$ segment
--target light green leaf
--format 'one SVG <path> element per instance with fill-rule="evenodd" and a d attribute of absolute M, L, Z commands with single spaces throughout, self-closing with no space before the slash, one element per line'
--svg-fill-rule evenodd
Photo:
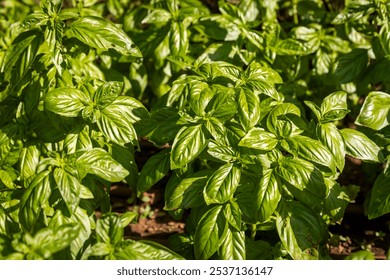
<path fill-rule="evenodd" d="M 93 174 L 98 176 L 108 181 L 113 182 L 118 182 L 123 180 L 129 173 L 125 168 L 112 158 L 110 154 L 104 150 L 100 148 L 96 148 L 82 152 L 81 156 L 78 157 L 75 163 L 75 165 L 83 170 L 83 172 Z"/>
<path fill-rule="evenodd" d="M 217 203 L 221 204 L 226 202 L 233 198 L 234 193 L 239 183 L 241 175 L 241 169 L 231 163 L 229 163 L 222 166 L 216 171 L 213 174 L 208 180 L 204 189 L 203 194 L 206 204 L 210 205 L 211 204 Z"/>
<path fill-rule="evenodd" d="M 96 91 L 93 97 L 93 101 L 97 104 L 98 108 L 102 109 L 108 105 L 112 104 L 120 94 L 122 92 L 123 88 L 123 82 L 111 81 L 113 82 L 108 82 L 99 87 Z"/>
<path fill-rule="evenodd" d="M 225 238 L 222 240 L 221 245 L 219 248 L 219 259 L 224 260 L 245 260 L 246 258 L 245 231 L 237 231 L 234 229 L 228 228 Z"/>
<path fill-rule="evenodd" d="M 289 39 L 279 40 L 277 42 L 276 46 L 274 47 L 273 48 L 275 52 L 279 55 L 302 55 L 300 56 L 306 55 L 310 53 L 310 49 L 307 48 L 304 43 L 296 39 L 290 38 Z"/>
<path fill-rule="evenodd" d="M 199 222 L 195 232 L 194 241 L 195 259 L 209 259 L 218 249 L 221 245 L 221 241 L 223 241 L 227 233 L 228 229 L 228 223 L 224 216 L 223 209 L 223 205 L 215 205 L 204 214 Z"/>
<path fill-rule="evenodd" d="M 358 116 L 355 123 L 359 125 L 366 126 L 375 130 L 379 130 L 382 129 L 390 124 L 390 95 L 383 92 L 376 91 L 369 93 L 365 100 Z"/>
<path fill-rule="evenodd" d="M 238 145 L 244 147 L 246 147 L 265 151 L 269 151 L 275 148 L 278 143 L 278 140 L 274 134 L 270 132 L 268 132 L 261 128 L 255 127 L 250 130 L 241 140 Z"/>
<path fill-rule="evenodd" d="M 301 112 L 297 106 L 291 103 L 284 103 L 279 105 L 278 105 L 272 110 L 268 116 L 267 121 L 267 127 L 269 131 L 276 135 L 283 137 L 292 137 L 301 134 L 305 129 L 306 125 L 301 117 Z"/>
<path fill-rule="evenodd" d="M 35 176 L 32 180 L 28 187 L 23 194 L 19 213 L 19 220 L 24 229 L 28 231 L 32 230 L 40 215 L 43 209 L 49 202 L 49 198 L 51 193 L 50 171 L 42 171 Z"/>
<path fill-rule="evenodd" d="M 120 217 L 114 214 L 107 214 L 98 219 L 96 225 L 96 237 L 98 242 L 115 245 L 121 241 L 122 241 L 124 234 L 124 229 L 122 225 Z"/>
<path fill-rule="evenodd" d="M 180 168 L 186 165 L 195 159 L 204 149 L 207 145 L 207 141 L 205 135 L 203 131 L 203 127 L 200 123 L 199 125 L 185 126 L 178 132 L 172 145 L 170 164 L 171 164 L 171 169 L 175 169 Z"/>
<path fill-rule="evenodd" d="M 290 153 L 294 155 L 305 159 L 314 163 L 316 163 L 329 168 L 334 174 L 336 171 L 336 167 L 335 162 L 331 153 L 326 146 L 323 145 L 320 141 L 312 139 L 306 136 L 296 135 L 296 136 L 288 138 L 282 141 L 282 145 L 284 149 L 285 149 Z"/>
<path fill-rule="evenodd" d="M 44 102 L 46 109 L 57 114 L 67 117 L 76 117 L 79 115 L 80 111 L 92 103 L 92 101 L 88 94 L 80 90 L 73 88 L 57 88 L 47 93 Z"/>
<path fill-rule="evenodd" d="M 241 88 L 238 93 L 238 113 L 239 119 L 241 123 L 246 130 L 247 131 L 256 125 L 259 120 L 260 116 L 260 105 L 259 98 L 250 90 L 245 88 Z"/>
<path fill-rule="evenodd" d="M 293 196 L 313 209 L 321 209 L 321 205 L 327 193 L 327 187 L 325 184 L 323 174 L 312 164 L 304 160 L 296 158 L 285 158 L 278 162 L 280 163 L 276 170 L 277 174 L 282 178 L 284 183 Z"/>
<path fill-rule="evenodd" d="M 342 91 L 338 91 L 338 92 L 333 93 L 324 98 L 324 99 L 321 105 L 321 116 L 322 114 L 321 122 L 329 122 L 343 119 L 344 118 L 346 114 L 350 112 L 347 107 L 347 93 Z"/>
<path fill-rule="evenodd" d="M 332 153 L 335 163 L 338 169 L 342 172 L 344 168 L 345 162 L 345 145 L 343 137 L 334 123 L 329 122 L 329 123 L 318 124 L 316 130 L 316 134 L 321 143 L 326 146 L 328 150 Z"/>
<path fill-rule="evenodd" d="M 356 130 L 352 129 L 345 128 L 340 130 L 341 134 L 344 139 L 346 147 L 346 153 L 351 156 L 362 160 L 375 162 L 379 162 L 383 161 L 383 156 L 381 152 L 379 147 L 369 138 L 364 134 Z"/>
<path fill-rule="evenodd" d="M 145 240 L 143 241 L 135 241 L 128 239 L 119 244 L 115 249 L 114 255 L 116 260 L 183 260 L 184 258 L 179 255 L 166 247 L 160 244 L 150 241 Z"/>
<path fill-rule="evenodd" d="M 259 222 L 266 222 L 275 211 L 278 205 L 281 198 L 281 195 L 279 191 L 279 187 L 281 184 L 280 180 L 274 173 L 273 169 L 269 169 L 264 171 L 261 175 L 260 182 L 259 180 L 258 186 L 255 190 L 257 214 Z"/>
<path fill-rule="evenodd" d="M 143 167 L 138 178 L 137 185 L 137 195 L 139 196 L 146 191 L 164 177 L 168 173 L 170 165 L 170 159 L 169 150 L 165 149 L 149 158 Z"/>
<path fill-rule="evenodd" d="M 65 35 L 69 37 L 75 37 L 83 43 L 99 50 L 106 51 L 113 49 L 125 56 L 129 57 L 138 58 L 142 57 L 140 50 L 135 46 L 133 42 L 124 31 L 111 22 L 102 18 L 91 16 L 84 16 L 73 22 L 66 31 Z"/>

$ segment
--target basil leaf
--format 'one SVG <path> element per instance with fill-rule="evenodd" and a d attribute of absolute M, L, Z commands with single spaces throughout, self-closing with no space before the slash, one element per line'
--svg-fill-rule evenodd
<path fill-rule="evenodd" d="M 170 161 L 169 150 L 163 150 L 149 158 L 143 167 L 138 178 L 137 185 L 137 195 L 139 196 L 163 178 L 168 173 L 170 165 Z"/>
<path fill-rule="evenodd" d="M 94 95 L 93 100 L 98 106 L 101 110 L 102 109 L 108 105 L 112 104 L 117 98 L 119 96 L 123 89 L 123 83 L 121 82 L 108 82 L 103 85 L 99 87 Z"/>
<path fill-rule="evenodd" d="M 341 134 L 334 123 L 326 123 L 322 124 L 318 124 L 316 130 L 316 134 L 319 139 L 327 148 L 332 154 L 336 165 L 338 169 L 342 172 L 344 168 L 345 162 L 345 145 L 344 140 Z"/>
<path fill-rule="evenodd" d="M 369 219 L 373 219 L 381 216 L 390 212 L 390 175 L 389 171 L 384 173 L 380 174 L 376 180 L 371 192 L 371 196 L 369 197 L 368 208 L 367 210 Z"/>
<path fill-rule="evenodd" d="M 285 158 L 279 161 L 279 165 L 276 169 L 277 174 L 282 178 L 289 191 L 298 199 L 310 207 L 318 210 L 321 209 L 322 200 L 326 197 L 327 187 L 325 184 L 323 174 L 312 164 L 304 160 L 296 158 Z"/>
<path fill-rule="evenodd" d="M 203 151 L 207 144 L 207 140 L 203 131 L 203 127 L 200 123 L 199 125 L 185 126 L 178 132 L 172 145 L 170 164 L 171 164 L 171 169 L 177 169 L 183 167 L 192 161 Z"/>
<path fill-rule="evenodd" d="M 113 49 L 125 56 L 129 57 L 138 58 L 142 57 L 140 50 L 135 46 L 133 42 L 124 31 L 116 26 L 111 22 L 99 17 L 91 16 L 84 16 L 73 22 L 69 27 L 65 33 L 66 36 L 76 38 L 85 44 L 102 51 L 108 51 L 109 49 Z"/>
<path fill-rule="evenodd" d="M 181 256 L 160 244 L 150 241 L 145 240 L 143 241 L 135 241 L 127 239 L 116 246 L 114 254 L 115 259 L 120 260 L 184 260 Z"/>
<path fill-rule="evenodd" d="M 75 162 L 76 167 L 80 168 L 86 173 L 94 174 L 110 182 L 118 182 L 123 180 L 129 173 L 125 168 L 112 158 L 112 156 L 104 150 L 100 148 L 95 148 L 84 152 L 79 156 Z"/>
<path fill-rule="evenodd" d="M 234 193 L 239 183 L 241 175 L 241 169 L 231 163 L 229 163 L 222 166 L 216 171 L 209 178 L 203 191 L 204 200 L 208 205 L 212 204 L 217 203 L 221 204 L 226 202 L 233 198 Z"/>
<path fill-rule="evenodd" d="M 312 139 L 306 136 L 296 135 L 296 136 L 288 138 L 282 141 L 282 145 L 287 151 L 295 156 L 298 156 L 303 158 L 314 163 L 316 163 L 328 168 L 334 173 L 336 172 L 336 168 L 335 163 L 333 159 L 333 155 L 330 152 L 322 143 L 317 140 Z"/>
<path fill-rule="evenodd" d="M 278 205 L 281 198 L 281 195 L 279 191 L 279 187 L 281 184 L 280 179 L 274 173 L 273 169 L 265 170 L 261 176 L 258 186 L 255 190 L 256 200 L 256 204 L 258 219 L 259 222 L 264 222 L 268 220 L 275 211 Z"/>
<path fill-rule="evenodd" d="M 322 114 L 321 122 L 326 122 L 340 120 L 344 118 L 346 114 L 350 112 L 347 107 L 347 93 L 340 91 L 327 95 L 321 105 L 321 116 Z"/>
<path fill-rule="evenodd" d="M 239 119 L 241 123 L 245 129 L 247 131 L 255 126 L 259 120 L 260 116 L 260 105 L 259 98 L 251 90 L 244 88 L 240 88 L 238 95 L 238 113 Z"/>
<path fill-rule="evenodd" d="M 237 231 L 233 229 L 228 228 L 226 235 L 223 240 L 222 239 L 221 245 L 219 248 L 219 256 L 221 260 L 245 260 L 246 258 L 245 231 Z"/>
<path fill-rule="evenodd" d="M 334 73 L 335 77 L 340 84 L 351 82 L 358 78 L 363 72 L 367 68 L 368 58 L 368 54 L 367 49 L 357 48 L 346 54 L 341 55 L 338 60 L 336 69 Z"/>
<path fill-rule="evenodd" d="M 267 121 L 267 127 L 270 132 L 281 137 L 290 137 L 295 136 L 300 134 L 304 131 L 306 126 L 304 122 L 301 118 L 301 113 L 298 107 L 291 103 L 284 103 L 277 106 L 272 110 L 268 116 Z"/>
<path fill-rule="evenodd" d="M 279 141 L 278 140 L 274 134 L 266 131 L 264 129 L 255 127 L 248 131 L 248 132 L 241 140 L 238 145 L 244 147 L 256 149 L 264 151 L 269 151 L 275 148 Z"/>
<path fill-rule="evenodd" d="M 165 192 L 165 205 L 164 210 L 168 210 L 185 209 L 200 206 L 204 204 L 203 194 L 203 190 L 206 183 L 209 177 L 215 170 L 204 170 L 195 173 L 186 178 L 182 179 L 178 177 L 172 177 L 168 183 Z"/>
<path fill-rule="evenodd" d="M 51 194 L 50 171 L 42 171 L 34 177 L 26 190 L 23 194 L 21 201 L 19 216 L 19 220 L 22 226 L 28 231 L 33 229 L 42 211 L 48 203 L 48 200 Z"/>
<path fill-rule="evenodd" d="M 359 114 L 355 122 L 357 124 L 371 128 L 375 130 L 379 130 L 382 129 L 390 124 L 390 95 L 383 92 L 376 91 L 374 92 L 370 92 L 366 98 L 361 109 Z"/>
<path fill-rule="evenodd" d="M 114 245 L 118 243 L 122 240 L 124 233 L 124 229 L 122 226 L 121 221 L 119 217 L 113 214 L 109 214 L 104 216 L 97 220 L 96 227 L 96 237 L 98 242 L 109 244 L 113 244 Z"/>
<path fill-rule="evenodd" d="M 48 92 L 45 98 L 45 108 L 50 111 L 63 116 L 68 117 L 77 117 L 81 111 L 87 106 L 93 102 L 88 95 L 82 91 L 74 88 L 58 88 Z"/>
<path fill-rule="evenodd" d="M 299 202 L 293 201 L 284 201 L 283 205 L 276 220 L 276 227 L 280 238 L 284 246 L 293 259 L 305 260 L 318 259 L 320 258 L 320 246 L 326 241 L 327 235 L 326 225 L 320 216 L 309 208 Z"/>
<path fill-rule="evenodd" d="M 338 183 L 331 185 L 330 190 L 328 195 L 325 199 L 324 204 L 324 208 L 325 212 L 329 214 L 332 219 L 333 220 L 340 223 L 344 215 L 345 210 L 350 202 L 349 196 L 347 194 L 344 187 L 343 189 Z"/>
<path fill-rule="evenodd" d="M 345 142 L 346 148 L 346 153 L 351 156 L 362 160 L 376 162 L 383 162 L 383 156 L 381 152 L 379 147 L 370 139 L 363 133 L 356 130 L 346 128 L 339 130 Z"/>
<path fill-rule="evenodd" d="M 220 205 L 215 205 L 204 214 L 198 224 L 196 228 L 194 239 L 194 250 L 196 259 L 208 259 L 215 253 L 216 253 L 227 233 L 228 229 L 228 224 L 224 216 L 223 211 L 224 206 Z"/>

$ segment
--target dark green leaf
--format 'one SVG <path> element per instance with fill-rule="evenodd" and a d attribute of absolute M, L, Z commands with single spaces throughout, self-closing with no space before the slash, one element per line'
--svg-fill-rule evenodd
<path fill-rule="evenodd" d="M 363 72 L 367 68 L 368 58 L 368 54 L 366 49 L 355 48 L 349 53 L 340 56 L 337 63 L 337 67 L 334 74 L 339 83 L 343 84 L 346 83 L 351 82 L 358 78 Z"/>
<path fill-rule="evenodd" d="M 168 173 L 170 165 L 170 159 L 169 150 L 165 149 L 149 158 L 143 167 L 138 178 L 137 185 L 137 196 L 141 195 L 142 193 L 146 191 L 160 180 Z"/>
<path fill-rule="evenodd" d="M 368 209 L 368 215 L 369 219 L 373 219 L 384 215 L 390 212 L 390 174 L 388 171 L 387 173 L 383 173 L 379 175 L 375 182 L 374 186 L 373 186 L 371 195 L 369 199 Z"/>
<path fill-rule="evenodd" d="M 286 249 L 293 259 L 298 260 L 304 260 L 319 259 L 320 257 L 319 253 L 321 244 L 323 244 L 327 237 L 326 225 L 320 216 L 309 208 L 299 202 L 293 201 L 285 201 L 276 221 L 276 225 L 279 236 Z"/>

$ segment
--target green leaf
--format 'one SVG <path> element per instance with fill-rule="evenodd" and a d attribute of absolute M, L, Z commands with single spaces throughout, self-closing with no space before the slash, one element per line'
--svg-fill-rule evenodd
<path fill-rule="evenodd" d="M 291 103 L 284 103 L 277 106 L 272 110 L 268 116 L 267 121 L 267 126 L 268 130 L 274 134 L 284 138 L 285 137 L 292 137 L 301 134 L 305 129 L 306 125 L 300 116 L 301 116 L 301 112 L 297 106 Z"/>
<path fill-rule="evenodd" d="M 336 183 L 331 186 L 330 189 L 328 196 L 325 199 L 324 203 L 324 207 L 325 213 L 329 214 L 333 221 L 340 222 L 344 216 L 344 213 L 346 208 L 350 202 L 349 196 L 346 192 L 345 188 L 340 187 L 340 185 Z"/>
<path fill-rule="evenodd" d="M 20 162 L 19 160 L 20 172 L 21 180 L 25 181 L 26 180 L 30 177 L 36 174 L 37 174 L 37 167 L 39 163 L 40 160 L 39 155 L 40 157 L 40 152 L 36 145 L 31 145 L 24 148 L 23 149 L 20 154 Z"/>
<path fill-rule="evenodd" d="M 244 88 L 240 88 L 238 95 L 238 113 L 239 119 L 246 131 L 250 130 L 252 128 L 256 125 L 259 120 L 260 116 L 260 105 L 259 98 L 251 90 Z"/>
<path fill-rule="evenodd" d="M 344 168 L 345 162 L 345 145 L 344 140 L 341 134 L 334 123 L 329 122 L 329 123 L 318 124 L 316 130 L 316 134 L 321 143 L 326 146 L 328 150 L 332 153 L 335 163 L 338 169 L 342 172 Z"/>
<path fill-rule="evenodd" d="M 142 57 L 140 50 L 135 46 L 133 42 L 124 31 L 109 21 L 95 16 L 84 16 L 73 22 L 66 31 L 65 35 L 69 37 L 75 37 L 83 43 L 99 50 L 106 51 L 113 49 L 125 56 L 129 57 L 138 58 Z"/>
<path fill-rule="evenodd" d="M 108 214 L 103 216 L 97 220 L 96 229 L 96 237 L 98 242 L 115 245 L 121 241 L 122 241 L 124 234 L 124 229 L 122 225 L 120 217 L 114 214 Z"/>
<path fill-rule="evenodd" d="M 314 102 L 308 101 L 304 101 L 304 102 L 311 110 L 317 118 L 317 119 L 319 122 L 322 118 L 321 110 Z"/>
<path fill-rule="evenodd" d="M 112 104 L 117 98 L 119 96 L 123 89 L 123 82 L 111 81 L 113 82 L 108 82 L 99 87 L 96 91 L 94 95 L 93 100 L 97 105 L 100 109 L 102 109 L 108 105 Z"/>
<path fill-rule="evenodd" d="M 216 203 L 222 204 L 228 201 L 233 198 L 234 193 L 239 183 L 241 175 L 241 169 L 231 163 L 229 163 L 222 166 L 216 171 L 212 175 L 207 182 L 203 192 L 204 197 L 206 204 L 210 205 Z"/>
<path fill-rule="evenodd" d="M 258 186 L 255 190 L 257 214 L 259 222 L 264 222 L 268 220 L 275 211 L 278 205 L 281 198 L 281 195 L 279 191 L 279 187 L 281 184 L 280 179 L 274 173 L 273 169 L 269 169 L 264 171 L 261 175 L 260 182 L 259 180 Z"/>
<path fill-rule="evenodd" d="M 29 238 L 27 242 L 31 247 L 30 252 L 33 252 L 32 259 L 36 259 L 35 253 L 43 259 L 49 259 L 53 254 L 62 250 L 69 246 L 72 241 L 78 236 L 80 229 L 77 225 L 73 224 L 66 224 L 55 228 L 48 227 L 42 229 L 35 234 L 33 238 Z"/>
<path fill-rule="evenodd" d="M 115 249 L 114 255 L 116 260 L 183 260 L 183 257 L 174 252 L 160 244 L 150 241 L 145 240 L 143 241 L 134 241 L 129 239 L 120 243 Z"/>
<path fill-rule="evenodd" d="M 230 200 L 226 205 L 225 203 L 224 214 L 226 219 L 230 225 L 232 227 L 238 231 L 241 231 L 242 227 L 242 217 L 240 208 L 237 202 Z"/>
<path fill-rule="evenodd" d="M 228 228 L 226 235 L 223 240 L 222 239 L 221 245 L 219 248 L 219 259 L 224 260 L 245 260 L 246 258 L 245 231 L 237 231 L 233 229 Z"/>
<path fill-rule="evenodd" d="M 390 124 L 390 95 L 383 92 L 376 91 L 369 93 L 365 100 L 358 116 L 355 123 L 359 125 L 366 126 L 375 130 L 379 130 L 382 129 Z"/>
<path fill-rule="evenodd" d="M 321 209 L 321 205 L 327 193 L 327 187 L 325 184 L 323 174 L 312 164 L 304 160 L 296 158 L 285 158 L 278 162 L 280 163 L 276 170 L 277 174 L 282 178 L 289 191 L 299 200 L 314 209 Z"/>
<path fill-rule="evenodd" d="M 190 105 L 192 109 L 196 114 L 196 115 L 200 116 L 204 115 L 206 107 L 215 94 L 212 90 L 208 85 L 207 83 L 199 82 L 196 83 L 190 86 L 190 90 L 188 98 L 189 100 Z"/>
<path fill-rule="evenodd" d="M 351 156 L 362 160 L 376 162 L 383 162 L 383 156 L 381 152 L 379 147 L 369 138 L 364 134 L 356 130 L 346 128 L 339 131 L 344 139 L 346 147 L 346 153 Z"/>
<path fill-rule="evenodd" d="M 322 114 L 321 122 L 329 122 L 343 119 L 344 118 L 346 114 L 350 112 L 347 107 L 347 93 L 346 93 L 342 91 L 339 91 L 326 96 L 321 105 L 321 116 Z"/>
<path fill-rule="evenodd" d="M 3 91 L 0 91 L 0 103 L 11 94 L 16 91 L 26 83 L 30 82 L 29 76 L 27 75 L 31 67 L 38 52 L 39 47 L 43 39 L 43 35 L 35 30 L 30 30 L 19 35 L 15 38 L 11 46 L 7 50 L 3 59 L 0 60 L 0 73 L 4 73 L 4 79 L 8 85 Z M 3 88 L 1 84 L 0 89 Z"/>
<path fill-rule="evenodd" d="M 195 232 L 194 241 L 195 259 L 209 259 L 218 249 L 221 245 L 221 241 L 223 241 L 227 233 L 228 229 L 228 224 L 224 216 L 223 209 L 224 207 L 221 205 L 215 205 L 204 214 L 199 222 Z"/>
<path fill-rule="evenodd" d="M 368 59 L 368 53 L 366 49 L 355 48 L 350 53 L 344 54 L 340 56 L 337 62 L 337 66 L 334 75 L 338 82 L 342 84 L 346 83 L 351 82 L 360 77 L 367 67 Z"/>
<path fill-rule="evenodd" d="M 88 95 L 82 91 L 74 88 L 58 88 L 49 92 L 46 96 L 44 102 L 46 109 L 62 116 L 69 117 L 77 117 L 81 111 L 87 106 L 93 102 Z"/>
<path fill-rule="evenodd" d="M 48 205 L 51 192 L 50 171 L 42 171 L 34 177 L 28 187 L 23 194 L 21 201 L 19 216 L 19 220 L 24 229 L 28 231 L 32 230 L 38 219 L 43 209 Z"/>
<path fill-rule="evenodd" d="M 334 174 L 336 171 L 336 166 L 334 161 L 333 156 L 326 146 L 317 140 L 312 139 L 306 136 L 296 135 L 296 136 L 288 138 L 282 141 L 282 146 L 290 153 L 294 155 L 305 159 L 314 163 L 316 163 L 329 168 Z"/>
<path fill-rule="evenodd" d="M 345 260 L 375 260 L 375 255 L 371 252 L 367 250 L 359 250 L 361 251 L 351 253 L 349 256 L 345 257 Z"/>
<path fill-rule="evenodd" d="M 57 185 L 62 198 L 71 216 L 75 211 L 79 204 L 82 195 L 83 189 L 87 188 L 83 186 L 78 179 L 61 168 L 56 168 L 54 171 L 54 178 Z M 93 194 L 89 192 L 90 196 L 92 196 L 87 198 L 93 198 Z"/>
<path fill-rule="evenodd" d="M 189 47 L 189 33 L 185 25 L 181 22 L 173 22 L 171 25 L 169 33 L 169 39 L 171 54 L 174 55 L 184 55 L 186 54 Z"/>
<path fill-rule="evenodd" d="M 143 167 L 138 178 L 137 185 L 137 195 L 139 196 L 146 191 L 160 180 L 165 177 L 169 170 L 170 164 L 170 159 L 169 150 L 165 149 L 156 154 L 149 158 Z"/>
<path fill-rule="evenodd" d="M 300 56 L 306 55 L 310 53 L 310 50 L 305 46 L 304 42 L 291 38 L 287 39 L 281 40 L 278 40 L 276 46 L 274 47 L 273 48 L 276 53 L 276 54 L 281 55 L 302 55 Z"/>
<path fill-rule="evenodd" d="M 129 173 L 125 168 L 112 158 L 110 154 L 104 150 L 100 148 L 96 148 L 83 152 L 77 159 L 75 163 L 77 168 L 81 168 L 83 172 L 93 174 L 98 176 L 110 182 L 118 182 L 123 180 Z"/>
<path fill-rule="evenodd" d="M 367 210 L 369 219 L 373 219 L 384 215 L 390 212 L 390 172 L 386 172 L 379 175 L 376 180 L 371 192 L 371 196 L 369 198 L 368 208 Z"/>
<path fill-rule="evenodd" d="M 211 140 L 209 143 L 207 152 L 216 159 L 228 163 L 235 162 L 238 158 L 238 156 L 235 150 L 229 146 L 221 145 L 216 142 Z"/>
<path fill-rule="evenodd" d="M 246 147 L 260 150 L 265 151 L 269 151 L 275 148 L 278 143 L 278 139 L 276 137 L 273 133 L 268 132 L 261 128 L 255 127 L 248 131 L 248 132 L 241 140 L 238 145 L 244 147 Z"/>
<path fill-rule="evenodd" d="M 177 169 L 183 167 L 188 164 L 196 158 L 204 149 L 207 145 L 207 140 L 203 131 L 203 127 L 200 123 L 199 125 L 185 126 L 178 132 L 172 145 L 171 155 L 170 159 L 171 169 Z"/>
<path fill-rule="evenodd" d="M 203 190 L 210 175 L 213 174 L 214 170 L 210 170 L 206 170 L 200 171 L 190 175 L 189 177 L 182 179 L 176 177 L 172 177 L 168 183 L 165 192 L 165 205 L 164 209 L 169 210 L 184 209 L 196 207 L 204 204 L 203 194 Z"/>
<path fill-rule="evenodd" d="M 293 201 L 285 201 L 276 220 L 276 227 L 280 238 L 285 248 L 294 260 L 307 260 L 318 259 L 321 257 L 319 253 L 321 245 L 326 241 L 327 235 L 326 225 L 320 216 L 309 208 L 299 202 Z"/>

